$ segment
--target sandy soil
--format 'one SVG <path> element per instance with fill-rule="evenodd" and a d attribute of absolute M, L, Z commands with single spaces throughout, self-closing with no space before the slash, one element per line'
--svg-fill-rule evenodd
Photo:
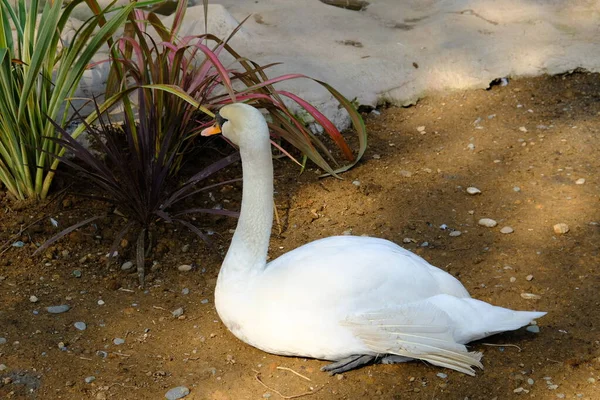
<path fill-rule="evenodd" d="M 484 352 L 484 369 L 472 377 L 419 362 L 387 366 L 371 366 L 332 378 L 318 369 L 326 362 L 269 355 L 241 343 L 222 326 L 213 306 L 213 291 L 221 259 L 190 233 L 165 227 L 150 260 L 155 260 L 145 290 L 137 287 L 136 273 L 121 271 L 120 265 L 132 257 L 131 244 L 123 243 L 119 265 L 107 267 L 103 258 L 118 227 L 111 219 L 70 235 L 40 257 L 31 258 L 35 245 L 51 235 L 50 215 L 64 226 L 104 206 L 69 197 L 44 205 L 17 205 L 2 195 L 1 237 L 0 278 L 0 337 L 7 339 L 0 349 L 0 399 L 159 399 L 170 388 L 183 384 L 192 390 L 186 399 L 231 399 L 292 398 L 302 394 L 311 399 L 510 399 L 514 398 L 559 399 L 597 399 L 600 376 L 599 249 L 599 169 L 600 75 L 579 73 L 571 75 L 510 81 L 509 86 L 429 97 L 410 109 L 390 108 L 366 117 L 371 144 L 363 162 L 341 179 L 318 179 L 315 169 L 301 174 L 290 162 L 276 161 L 276 200 L 283 232 L 274 227 L 270 252 L 273 258 L 311 240 L 345 232 L 378 236 L 395 241 L 458 277 L 476 298 L 509 308 L 545 310 L 550 313 L 539 321 L 539 333 L 522 330 L 498 335 L 473 344 L 472 349 Z M 236 221 L 224 219 L 204 219 L 222 250 L 226 250 Z M 232 210 L 239 207 L 241 185 L 232 185 L 213 193 L 215 201 Z M 70 304 L 70 312 L 49 315 L 45 306 Z M 499 222 L 495 228 L 480 227 L 476 221 L 487 216 Z M 558 235 L 552 229 L 557 222 L 569 225 L 569 233 Z M 88 329 L 79 332 L 72 324 L 85 321 Z M 483 193 L 469 196 L 465 189 L 474 186 Z M 195 267 L 184 273 L 176 268 L 184 263 Z M 182 306 L 185 314 L 177 318 L 170 313 Z M 514 228 L 512 235 L 499 232 L 505 225 Z M 22 248 L 9 246 L 17 239 L 27 243 Z M 449 237 L 450 230 L 461 230 L 461 236 Z M 537 299 L 524 299 L 523 293 L 535 294 Z M 124 344 L 114 345 L 114 338 L 124 339 Z"/>

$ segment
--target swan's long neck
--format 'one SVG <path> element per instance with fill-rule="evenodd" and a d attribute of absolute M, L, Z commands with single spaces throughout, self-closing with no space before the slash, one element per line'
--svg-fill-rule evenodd
<path fill-rule="evenodd" d="M 219 278 L 244 282 L 262 272 L 266 265 L 267 254 L 273 219 L 273 168 L 270 143 L 267 139 L 263 141 L 259 140 L 250 148 L 240 148 L 243 173 L 243 187 L 240 217 L 229 249 L 222 266 Z"/>

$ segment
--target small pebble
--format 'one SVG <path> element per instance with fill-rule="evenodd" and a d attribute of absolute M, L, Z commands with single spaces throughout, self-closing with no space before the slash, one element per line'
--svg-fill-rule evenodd
<path fill-rule="evenodd" d="M 79 270 L 73 270 L 72 275 L 73 273 L 73 276 L 77 278 L 81 278 L 82 274 L 83 273 Z"/>
<path fill-rule="evenodd" d="M 514 230 L 513 228 L 509 226 L 504 226 L 500 231 L 501 233 L 506 234 L 510 234 L 514 232 Z"/>
<path fill-rule="evenodd" d="M 526 329 L 527 331 L 533 333 L 539 333 L 540 331 L 540 330 L 539 326 L 535 325 L 530 325 L 526 327 Z"/>
<path fill-rule="evenodd" d="M 190 293 L 190 289 L 188 288 L 183 288 L 182 290 L 182 294 L 184 295 L 188 295 Z"/>
<path fill-rule="evenodd" d="M 461 231 L 457 230 L 450 232 L 449 235 L 451 237 L 457 237 L 461 235 L 462 233 Z"/>
<path fill-rule="evenodd" d="M 265 393 L 264 393 L 262 397 L 265 398 L 270 398 L 272 397 L 271 393 L 267 392 Z"/>
<path fill-rule="evenodd" d="M 426 241 L 424 242 L 419 246 L 423 247 L 427 247 L 429 246 L 429 242 Z"/>
<path fill-rule="evenodd" d="M 558 223 L 553 226 L 554 232 L 557 234 L 565 234 L 569 232 L 569 226 L 565 223 Z"/>
<path fill-rule="evenodd" d="M 566 397 L 564 393 L 559 393 L 555 396 L 560 399 L 564 399 Z"/>
<path fill-rule="evenodd" d="M 546 387 L 550 390 L 556 390 L 558 387 L 559 386 L 555 384 L 551 384 Z"/>
<path fill-rule="evenodd" d="M 181 272 L 188 272 L 192 270 L 192 267 L 193 266 L 184 264 L 177 267 L 177 269 Z"/>
<path fill-rule="evenodd" d="M 355 180 L 351 183 L 356 186 L 357 186 L 357 187 L 361 185 L 360 181 L 359 180 Z"/>
<path fill-rule="evenodd" d="M 515 192 L 519 192 L 521 191 L 520 187 L 516 186 L 514 188 L 513 186 L 513 191 Z"/>
<path fill-rule="evenodd" d="M 4 364 L 0 364 L 0 371 L 3 371 L 7 369 L 7 366 Z"/>
<path fill-rule="evenodd" d="M 347 236 L 352 235 L 352 229 L 348 229 L 350 230 L 346 230 L 342 232 L 342 236 L 343 235 Z"/>
<path fill-rule="evenodd" d="M 3 337 L 0 337 L 0 345 L 6 344 L 7 343 L 7 339 Z"/>
<path fill-rule="evenodd" d="M 592 383 L 592 384 L 596 382 L 596 379 L 592 377 L 588 378 L 587 381 L 588 383 Z"/>
<path fill-rule="evenodd" d="M 467 193 L 471 195 L 476 195 L 481 193 L 481 190 L 475 187 L 468 187 L 466 190 Z"/>
<path fill-rule="evenodd" d="M 522 126 L 520 128 L 519 126 L 519 131 L 523 132 L 527 132 L 527 131 L 526 127 Z"/>
<path fill-rule="evenodd" d="M 101 306 L 105 304 L 105 303 L 104 301 L 100 299 L 100 300 L 97 301 L 97 304 Z"/>
<path fill-rule="evenodd" d="M 89 376 L 84 379 L 86 383 L 89 383 L 87 384 L 94 382 L 96 378 L 93 376 Z"/>
<path fill-rule="evenodd" d="M 412 238 L 408 238 L 408 237 L 403 239 L 403 243 L 407 244 L 410 243 L 416 243 L 416 240 Z"/>
<path fill-rule="evenodd" d="M 436 374 L 436 376 L 442 379 L 446 379 L 448 375 L 444 373 L 440 372 Z"/>
<path fill-rule="evenodd" d="M 125 343 L 125 340 L 121 338 L 115 338 L 113 341 L 114 344 L 117 345 L 121 345 Z"/>
<path fill-rule="evenodd" d="M 495 227 L 497 224 L 498 223 L 494 220 L 489 218 L 483 218 L 478 221 L 478 223 L 479 225 L 491 228 Z"/>
<path fill-rule="evenodd" d="M 472 151 L 475 149 L 475 145 L 473 143 L 469 143 L 467 146 L 468 149 Z"/>
<path fill-rule="evenodd" d="M 521 297 L 524 299 L 530 300 L 534 300 L 541 299 L 541 296 L 535 294 L 529 293 L 521 293 Z"/>
<path fill-rule="evenodd" d="M 68 305 L 60 305 L 58 306 L 52 306 L 46 307 L 46 309 L 49 313 L 54 314 L 58 314 L 66 312 L 70 309 L 70 306 Z"/>
<path fill-rule="evenodd" d="M 17 241 L 13 243 L 12 244 L 13 247 L 17 247 L 19 248 L 24 246 L 26 244 L 22 241 Z"/>
<path fill-rule="evenodd" d="M 201 304 L 208 304 L 209 302 L 209 300 L 207 299 L 203 299 L 202 301 L 201 299 Z"/>
<path fill-rule="evenodd" d="M 579 178 L 581 179 L 577 179 L 575 183 L 578 185 L 582 185 L 585 184 L 586 180 L 583 178 Z"/>
<path fill-rule="evenodd" d="M 79 321 L 74 323 L 74 327 L 79 330 L 82 331 L 86 330 L 87 326 L 84 322 Z"/>
<path fill-rule="evenodd" d="M 511 284 L 512 283 L 516 282 L 516 277 L 511 277 L 510 280 Z"/>
<path fill-rule="evenodd" d="M 425 130 L 425 126 L 418 126 L 417 129 L 418 132 L 424 132 Z"/>
<path fill-rule="evenodd" d="M 533 385 L 534 384 L 534 380 L 531 378 L 529 378 L 528 377 L 527 382 L 529 385 Z"/>
<path fill-rule="evenodd" d="M 31 295 L 29 298 L 29 301 L 33 303 L 37 303 L 39 300 L 35 295 Z"/>
<path fill-rule="evenodd" d="M 184 244 L 186 245 L 182 246 L 181 251 L 184 253 L 188 252 L 190 247 L 190 245 L 188 244 Z"/>
<path fill-rule="evenodd" d="M 401 176 L 406 177 L 410 177 L 412 176 L 412 172 L 405 170 L 401 170 L 400 173 Z"/>
<path fill-rule="evenodd" d="M 165 394 L 165 398 L 168 400 L 177 400 L 182 398 L 186 396 L 190 393 L 190 391 L 187 387 L 183 386 L 179 386 L 171 389 Z"/>
<path fill-rule="evenodd" d="M 177 318 L 178 317 L 182 316 L 184 313 L 184 309 L 181 307 L 173 311 L 172 312 L 173 317 Z"/>
<path fill-rule="evenodd" d="M 125 271 L 131 269 L 133 266 L 133 262 L 131 261 L 126 261 L 128 262 L 124 262 L 121 266 L 121 270 Z"/>
<path fill-rule="evenodd" d="M 515 389 L 512 391 L 515 393 L 520 393 L 524 391 L 525 389 L 523 387 L 519 387 Z"/>
<path fill-rule="evenodd" d="M 378 154 L 375 154 L 371 157 L 374 159 L 379 159 L 382 157 Z"/>
<path fill-rule="evenodd" d="M 526 278 L 526 280 L 529 281 L 533 280 L 534 276 L 533 278 L 533 275 L 529 274 L 531 275 L 527 275 Z"/>

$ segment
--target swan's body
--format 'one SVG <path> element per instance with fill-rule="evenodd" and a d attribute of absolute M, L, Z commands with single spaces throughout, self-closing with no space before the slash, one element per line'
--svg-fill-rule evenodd
<path fill-rule="evenodd" d="M 391 362 L 419 359 L 473 375 L 473 366 L 481 367 L 481 353 L 468 352 L 464 344 L 498 332 L 516 329 L 545 314 L 541 312 L 520 312 L 493 306 L 471 298 L 461 283 L 449 274 L 431 265 L 420 257 L 387 240 L 367 237 L 338 236 L 317 240 L 287 253 L 267 264 L 266 259 L 272 223 L 273 173 L 268 129 L 264 119 L 258 110 L 242 103 L 223 107 L 220 113 L 223 134 L 240 147 L 243 170 L 243 192 L 240 218 L 230 247 L 220 271 L 215 292 L 215 304 L 220 317 L 231 332 L 241 340 L 260 349 L 274 354 L 302 356 L 336 361 L 329 370 L 341 372 L 371 361 L 376 357 Z"/>

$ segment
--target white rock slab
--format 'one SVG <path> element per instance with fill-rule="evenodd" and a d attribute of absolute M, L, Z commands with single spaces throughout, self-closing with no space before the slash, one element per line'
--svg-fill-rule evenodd
<path fill-rule="evenodd" d="M 225 37 L 245 16 L 253 14 L 231 43 L 240 54 L 260 63 L 284 62 L 270 71 L 271 76 L 287 73 L 302 73 L 330 83 L 350 99 L 356 98 L 359 104 L 374 106 L 385 101 L 400 105 L 410 104 L 430 92 L 460 89 L 485 88 L 496 78 L 560 73 L 580 67 L 592 71 L 600 71 L 600 43 L 597 39 L 598 2 L 583 0 L 532 0 L 525 2 L 517 0 L 458 0 L 452 1 L 430 0 L 373 0 L 364 11 L 353 11 L 327 5 L 317 0 L 280 1 L 212 0 L 209 9 L 209 32 Z M 305 80 L 295 80 L 278 85 L 313 102 L 340 126 L 345 124 L 345 119 L 328 93 L 317 85 Z M 182 34 L 204 34 L 203 5 L 188 8 Z M 104 71 L 90 71 L 82 85 L 83 93 L 98 93 L 102 91 L 105 79 Z"/>

